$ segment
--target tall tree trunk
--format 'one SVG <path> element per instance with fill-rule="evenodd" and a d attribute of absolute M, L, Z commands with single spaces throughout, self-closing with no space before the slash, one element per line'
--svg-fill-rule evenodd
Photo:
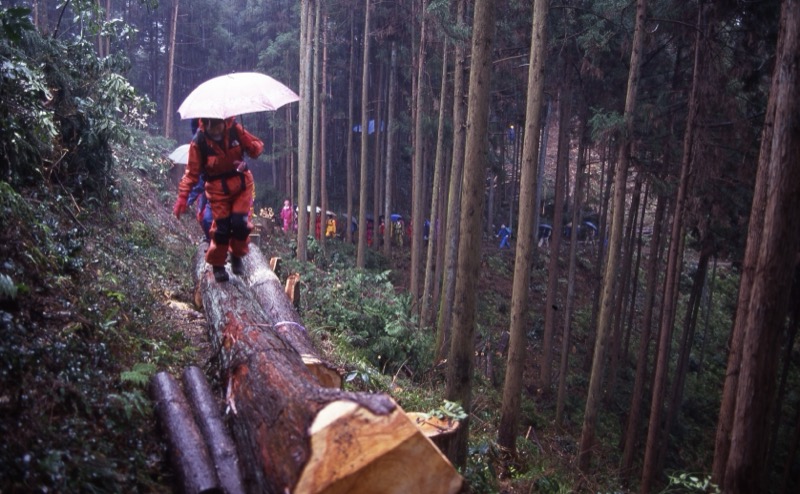
<path fill-rule="evenodd" d="M 444 166 L 444 144 L 445 122 L 447 115 L 445 111 L 447 94 L 447 41 L 442 44 L 442 70 L 439 103 L 440 106 L 433 182 L 431 190 L 433 191 L 431 203 L 430 224 L 426 256 L 425 271 L 421 316 L 422 326 L 427 327 L 432 319 L 432 297 L 433 281 L 435 273 L 434 268 L 434 248 L 436 244 L 434 237 L 434 231 L 439 220 L 438 214 L 439 210 L 440 188 L 442 178 L 445 173 Z"/>
<path fill-rule="evenodd" d="M 693 283 L 685 313 L 682 333 L 679 346 L 679 355 L 675 367 L 674 375 L 669 393 L 669 403 L 662 433 L 665 440 L 661 441 L 658 457 L 658 471 L 662 471 L 666 451 L 668 447 L 668 440 L 672 427 L 682 406 L 686 377 L 688 371 L 690 351 L 693 344 L 702 292 L 705 284 L 709 258 L 712 252 L 712 248 L 709 239 L 705 239 L 706 244 L 700 253 L 697 270 L 693 278 Z"/>
<path fill-rule="evenodd" d="M 653 233 L 650 244 L 646 278 L 646 297 L 641 319 L 640 344 L 636 361 L 637 363 L 630 408 L 625 432 L 623 454 L 621 465 L 621 472 L 623 476 L 629 476 L 633 466 L 634 452 L 637 446 L 642 407 L 644 403 L 644 397 L 645 385 L 648 380 L 648 357 L 651 338 L 652 318 L 658 284 L 658 277 L 659 253 L 661 252 L 663 220 L 665 214 L 667 201 L 666 196 L 659 194 L 653 221 Z"/>
<path fill-rule="evenodd" d="M 446 221 L 447 227 L 445 245 L 445 252 L 442 296 L 440 301 L 437 325 L 436 348 L 437 360 L 443 359 L 449 351 L 452 315 L 454 300 L 458 246 L 460 235 L 461 197 L 466 134 L 465 67 L 467 50 L 464 42 L 459 41 L 455 43 L 455 59 L 453 93 L 453 141 Z M 458 0 L 457 22 L 459 26 L 463 26 L 465 17 L 466 0 Z"/>
<path fill-rule="evenodd" d="M 389 90 L 387 102 L 388 107 L 387 116 L 387 139 L 385 165 L 385 187 L 384 210 L 384 221 L 386 222 L 384 232 L 384 255 L 388 257 L 391 255 L 391 224 L 390 220 L 393 206 L 393 182 L 394 142 L 396 125 L 395 120 L 396 78 L 397 80 L 397 51 L 396 42 L 393 41 L 391 47 L 389 85 Z"/>
<path fill-rule="evenodd" d="M 420 283 L 419 279 L 421 270 L 422 238 L 424 216 L 423 205 L 424 199 L 423 186 L 424 182 L 423 165 L 423 150 L 422 121 L 424 112 L 425 96 L 424 71 L 427 47 L 427 17 L 425 5 L 425 0 L 422 0 L 421 24 L 416 71 L 417 71 L 416 86 L 416 94 L 414 118 L 414 144 L 412 178 L 412 226 L 410 278 L 409 292 L 412 300 L 413 312 L 419 314 L 420 306 Z"/>
<path fill-rule="evenodd" d="M 461 204 L 464 213 L 461 217 L 459 246 L 453 314 L 453 334 L 446 372 L 446 398 L 452 401 L 460 402 L 467 413 L 471 412 L 471 392 L 474 344 L 476 293 L 481 247 L 481 222 L 483 215 L 485 192 L 484 182 L 487 165 L 488 142 L 487 142 L 490 80 L 492 65 L 492 51 L 495 33 L 495 18 L 496 12 L 494 0 L 476 0 L 474 11 L 472 58 L 469 86 L 466 151 Z M 447 455 L 456 465 L 464 466 L 466 462 L 469 417 L 456 432 Z"/>
<path fill-rule="evenodd" d="M 645 187 L 644 198 L 642 202 L 641 211 L 638 215 L 639 219 L 639 224 L 635 238 L 635 244 L 636 248 L 635 261 L 633 268 L 634 275 L 631 282 L 632 283 L 629 308 L 627 312 L 628 318 L 625 327 L 625 338 L 622 357 L 625 362 L 629 362 L 630 352 L 630 340 L 634 325 L 633 320 L 636 314 L 636 304 L 638 296 L 639 278 L 642 257 L 644 222 L 649 205 L 649 199 L 650 183 L 648 182 Z"/>
<path fill-rule="evenodd" d="M 164 112 L 164 137 L 171 138 L 173 131 L 173 97 L 174 75 L 174 65 L 178 14 L 179 8 L 179 0 L 173 0 L 172 16 L 170 25 L 169 48 L 167 65 L 166 70 L 165 93 Z"/>
<path fill-rule="evenodd" d="M 352 233 L 353 212 L 353 199 L 355 184 L 353 129 L 355 124 L 354 117 L 355 83 L 355 48 L 356 40 L 354 24 L 354 15 L 352 9 L 349 16 L 350 24 L 350 43 L 348 89 L 348 122 L 346 144 L 346 172 L 347 176 L 346 205 L 347 216 L 345 219 L 345 238 L 348 244 L 353 243 Z"/>
<path fill-rule="evenodd" d="M 647 494 L 658 472 L 658 456 L 662 432 L 661 426 L 663 403 L 665 396 L 674 318 L 678 281 L 680 274 L 684 230 L 683 225 L 683 217 L 690 178 L 690 169 L 693 159 L 692 152 L 697 114 L 699 85 L 701 80 L 701 45 L 704 32 L 704 7 L 699 8 L 697 21 L 698 31 L 695 43 L 693 77 L 688 106 L 687 120 L 683 142 L 683 151 L 678 189 L 672 221 L 667 262 L 662 316 L 659 331 L 659 340 L 651 403 L 649 424 L 641 486 L 641 493 Z"/>
<path fill-rule="evenodd" d="M 533 245 L 536 240 L 534 228 L 534 217 L 537 206 L 533 201 L 537 184 L 537 165 L 539 153 L 540 121 L 543 102 L 544 72 L 546 41 L 546 23 L 549 7 L 549 0 L 534 0 L 533 21 L 527 86 L 528 92 L 522 162 L 521 191 L 519 204 L 520 218 L 516 249 L 512 296 L 508 361 L 504 384 L 500 424 L 498 430 L 498 445 L 514 453 L 520 409 L 520 396 L 525 358 L 528 354 L 525 339 L 529 283 Z"/>
<path fill-rule="evenodd" d="M 611 339 L 611 347 L 607 389 L 605 398 L 607 403 L 611 403 L 614 397 L 622 350 L 623 316 L 623 309 L 626 305 L 628 293 L 632 282 L 632 278 L 636 278 L 638 274 L 631 275 L 633 256 L 633 247 L 635 239 L 635 226 L 641 197 L 642 173 L 637 173 L 632 198 L 625 234 L 625 244 L 621 256 L 622 268 L 618 293 L 615 299 L 614 313 L 612 322 L 613 332 Z"/>
<path fill-rule="evenodd" d="M 570 150 L 570 134 L 569 130 L 571 115 L 571 92 L 569 86 L 569 82 L 565 81 L 560 92 L 558 105 L 559 109 L 559 126 L 558 149 L 556 161 L 555 200 L 549 263 L 547 289 L 545 305 L 545 323 L 542 341 L 542 351 L 540 373 L 540 387 L 545 394 L 551 393 L 552 377 L 553 341 L 556 330 L 556 322 L 560 319 L 557 314 L 557 309 L 559 290 L 559 256 L 563 230 L 564 190 L 564 183 L 567 179 L 567 173 Z M 577 230 L 578 226 L 573 224 L 572 229 Z"/>
<path fill-rule="evenodd" d="M 375 93 L 375 97 L 377 101 L 374 115 L 373 160 L 372 158 L 373 172 L 373 198 L 372 205 L 373 227 L 373 243 L 372 248 L 377 251 L 380 247 L 379 228 L 379 219 L 381 208 L 381 190 L 382 172 L 383 168 L 381 165 L 383 134 L 382 130 L 383 112 L 384 89 L 386 82 L 386 67 L 384 63 L 380 63 L 378 82 Z"/>
<path fill-rule="evenodd" d="M 588 471 L 595 440 L 595 433 L 598 409 L 602 396 L 602 384 L 605 365 L 605 356 L 611 322 L 611 315 L 616 284 L 615 283 L 621 245 L 622 231 L 626 201 L 627 172 L 629 163 L 631 147 L 630 139 L 633 134 L 633 122 L 640 71 L 647 0 L 637 0 L 636 21 L 630 60 L 630 68 L 624 112 L 625 129 L 621 139 L 618 164 L 614 186 L 613 218 L 611 224 L 612 230 L 609 242 L 606 266 L 597 329 L 592 368 L 579 449 L 579 467 L 583 472 Z M 599 243 L 603 245 L 605 239 L 601 238 Z"/>
<path fill-rule="evenodd" d="M 312 54 L 313 8 L 314 2 L 310 0 L 301 0 L 300 59 L 300 82 L 299 87 L 300 95 L 298 125 L 298 168 L 297 191 L 297 239 L 297 258 L 301 261 L 307 261 L 307 254 L 308 216 L 306 206 L 308 205 L 309 191 L 310 148 L 312 144 L 310 140 L 311 106 L 313 102 L 311 82 L 312 72 Z"/>
<path fill-rule="evenodd" d="M 600 208 L 598 231 L 599 241 L 596 246 L 597 250 L 593 273 L 593 284 L 595 288 L 592 298 L 592 309 L 589 328 L 588 343 L 588 348 L 595 348 L 597 337 L 597 320 L 599 312 L 603 285 L 602 281 L 605 256 L 607 250 L 605 245 L 608 228 L 608 211 L 614 174 L 612 164 L 607 157 L 611 154 L 610 143 L 605 143 L 601 166 L 601 170 L 599 198 Z M 594 352 L 587 352 L 584 367 L 587 372 L 592 368 Z"/>
<path fill-rule="evenodd" d="M 362 72 L 361 113 L 361 136 L 360 169 L 358 237 L 357 259 L 356 266 L 360 269 L 365 267 L 367 243 L 366 231 L 367 227 L 367 220 L 366 216 L 368 204 L 367 198 L 368 176 L 368 121 L 369 117 L 368 106 L 369 87 L 368 80 L 369 76 L 370 36 L 371 7 L 370 0 L 365 0 L 365 12 L 363 49 Z"/>
<path fill-rule="evenodd" d="M 322 53 L 320 82 L 321 84 L 319 95 L 320 101 L 320 141 L 319 145 L 320 149 L 320 191 L 321 213 L 322 217 L 321 226 L 320 244 L 324 252 L 325 250 L 327 213 L 329 205 L 326 164 L 328 160 L 327 153 L 327 68 L 328 54 L 327 47 L 328 37 L 327 6 L 322 14 Z"/>
<path fill-rule="evenodd" d="M 564 330 L 562 341 L 559 369 L 559 379 L 557 396 L 555 425 L 559 430 L 563 429 L 563 419 L 566 397 L 572 317 L 574 299 L 576 262 L 578 242 L 578 228 L 572 227 L 571 232 L 569 255 L 567 285 L 567 293 L 564 306 Z M 576 167 L 576 182 L 571 222 L 573 226 L 582 224 L 583 193 L 586 179 L 586 151 L 588 139 L 588 107 L 583 102 L 582 107 L 580 124 L 581 128 Z"/>
<path fill-rule="evenodd" d="M 320 148 L 319 144 L 320 124 L 320 61 L 321 57 L 320 42 L 321 4 L 323 0 L 316 0 L 312 38 L 312 52 L 313 60 L 312 69 L 311 96 L 313 104 L 311 122 L 311 157 L 310 182 L 311 190 L 308 203 L 299 204 L 300 209 L 306 209 L 307 205 L 309 217 L 308 226 L 310 235 L 314 238 L 319 238 L 316 234 L 316 226 L 318 220 L 317 207 L 319 203 L 320 175 Z"/>
<path fill-rule="evenodd" d="M 774 396 L 779 337 L 784 328 L 791 291 L 791 284 L 796 258 L 800 236 L 800 163 L 797 159 L 800 154 L 800 0 L 784 0 L 782 7 L 776 59 L 765 122 L 755 188 L 759 193 L 754 200 L 752 211 L 763 204 L 763 221 L 751 222 L 748 229 L 747 256 L 743 262 L 753 273 L 751 287 L 746 301 L 747 309 L 737 308 L 736 323 L 746 315 L 743 325 L 743 341 L 729 449 L 724 478 L 721 485 L 724 492 L 737 493 L 765 491 L 765 477 L 769 419 Z M 750 239 L 754 234 L 761 238 L 758 249 L 750 249 Z M 737 369 L 728 368 L 729 373 Z"/>

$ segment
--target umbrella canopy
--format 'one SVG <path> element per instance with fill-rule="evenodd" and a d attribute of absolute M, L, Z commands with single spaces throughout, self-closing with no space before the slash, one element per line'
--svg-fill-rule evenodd
<path fill-rule="evenodd" d="M 395 213 L 390 215 L 390 218 L 392 222 L 396 222 L 401 220 L 403 215 Z"/>
<path fill-rule="evenodd" d="M 299 96 L 286 86 L 267 75 L 251 72 L 241 72 L 228 74 L 211 79 L 201 84 L 189 94 L 178 109 L 182 119 L 199 118 L 218 118 L 223 119 L 234 116 L 254 112 L 275 110 L 286 104 L 300 100 Z"/>
<path fill-rule="evenodd" d="M 175 149 L 168 157 L 172 161 L 177 164 L 188 164 L 188 159 L 190 144 L 184 144 Z"/>

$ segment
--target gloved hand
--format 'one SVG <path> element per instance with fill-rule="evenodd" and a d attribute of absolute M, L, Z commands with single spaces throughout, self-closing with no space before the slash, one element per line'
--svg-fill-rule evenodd
<path fill-rule="evenodd" d="M 173 208 L 173 213 L 178 219 L 184 213 L 188 210 L 187 198 L 180 196 L 177 199 Z"/>

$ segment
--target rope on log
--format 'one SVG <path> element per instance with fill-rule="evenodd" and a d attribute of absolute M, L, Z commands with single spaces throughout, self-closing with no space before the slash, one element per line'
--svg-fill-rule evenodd
<path fill-rule="evenodd" d="M 274 329 L 281 338 L 292 346 L 301 357 L 308 368 L 324 387 L 341 388 L 342 384 L 342 376 L 333 365 L 322 360 L 318 355 L 300 317 L 292 304 L 286 296 L 279 280 L 273 271 L 269 268 L 268 261 L 264 258 L 259 249 L 251 248 L 250 253 L 242 259 L 246 275 L 245 280 L 273 325 Z"/>

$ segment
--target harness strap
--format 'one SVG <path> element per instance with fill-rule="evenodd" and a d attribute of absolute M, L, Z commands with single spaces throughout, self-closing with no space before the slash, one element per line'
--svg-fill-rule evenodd
<path fill-rule="evenodd" d="M 205 177 L 207 182 L 218 180 L 222 180 L 221 184 L 224 192 L 227 196 L 231 193 L 227 183 L 227 178 L 233 177 L 238 175 L 240 179 L 241 183 L 241 189 L 244 190 L 246 186 L 246 182 L 244 173 L 235 170 L 221 174 L 209 176 Z"/>

